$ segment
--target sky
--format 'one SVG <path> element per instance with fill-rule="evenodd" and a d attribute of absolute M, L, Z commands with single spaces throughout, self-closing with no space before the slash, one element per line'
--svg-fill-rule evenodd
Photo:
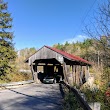
<path fill-rule="evenodd" d="M 102 4 L 104 0 L 5 0 L 3 1 L 8 2 L 8 10 L 11 14 L 11 16 L 13 19 L 13 27 L 11 31 L 15 32 L 14 33 L 14 38 L 13 43 L 14 41 L 16 50 L 19 50 L 25 48 L 29 48 L 34 47 L 37 49 L 45 45 L 52 46 L 55 44 L 60 43 L 64 43 L 67 41 L 71 43 L 74 42 L 78 41 L 82 41 L 88 37 L 83 31 L 85 26 L 92 18 L 93 13 L 98 9 L 98 6 L 101 2 Z"/>

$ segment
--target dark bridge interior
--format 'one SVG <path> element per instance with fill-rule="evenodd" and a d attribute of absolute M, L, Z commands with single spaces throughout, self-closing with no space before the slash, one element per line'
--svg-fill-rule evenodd
<path fill-rule="evenodd" d="M 35 65 L 33 65 L 33 68 L 36 73 L 34 77 L 37 77 L 39 81 L 40 80 L 42 83 L 44 78 L 44 77 L 49 76 L 51 76 L 55 78 L 57 83 L 58 81 L 59 83 L 59 81 L 64 79 L 63 70 L 63 68 L 60 62 L 59 62 L 54 58 L 52 59 L 43 59 L 37 60 L 33 63 L 35 63 Z"/>

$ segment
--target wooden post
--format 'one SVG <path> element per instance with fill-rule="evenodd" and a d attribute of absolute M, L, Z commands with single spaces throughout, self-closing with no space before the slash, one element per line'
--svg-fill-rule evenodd
<path fill-rule="evenodd" d="M 79 69 L 80 69 L 78 64 L 77 66 L 76 64 L 76 84 L 79 85 L 80 77 L 80 76 L 79 73 L 80 75 Z"/>
<path fill-rule="evenodd" d="M 82 85 L 82 66 L 80 64 L 80 85 Z"/>
<path fill-rule="evenodd" d="M 65 65 L 66 69 L 66 75 L 68 83 L 69 85 L 69 76 L 68 78 L 69 66 L 67 65 Z"/>
<path fill-rule="evenodd" d="M 72 82 L 74 85 L 74 66 L 72 64 L 72 76 L 73 82 Z"/>
<path fill-rule="evenodd" d="M 76 64 L 76 83 L 78 86 L 78 66 Z"/>
<path fill-rule="evenodd" d="M 75 85 L 76 83 L 76 64 L 75 67 L 74 71 L 75 69 Z"/>
<path fill-rule="evenodd" d="M 44 72 L 47 76 L 47 63 L 45 63 L 44 68 Z"/>
<path fill-rule="evenodd" d="M 37 63 L 35 63 L 35 72 L 37 72 Z"/>
<path fill-rule="evenodd" d="M 76 85 L 76 66 L 74 64 L 74 82 Z"/>
<path fill-rule="evenodd" d="M 87 66 L 85 66 L 85 78 L 87 82 Z"/>
<path fill-rule="evenodd" d="M 78 79 L 78 85 L 80 85 L 80 66 L 78 64 L 78 71 L 77 69 L 78 73 L 77 72 Z"/>
<path fill-rule="evenodd" d="M 31 67 L 30 65 L 32 74 L 32 78 L 35 82 L 34 76 L 34 73 L 33 66 L 31 63 Z"/>
<path fill-rule="evenodd" d="M 90 77 L 89 67 L 87 64 L 88 73 Z"/>
<path fill-rule="evenodd" d="M 88 79 L 90 77 L 89 68 L 88 64 L 86 68 L 87 68 L 87 73 L 86 74 Z"/>
<path fill-rule="evenodd" d="M 82 80 L 83 76 L 83 69 L 81 65 L 80 69 L 81 67 L 80 74 L 80 84 L 82 85 L 83 84 Z"/>
<path fill-rule="evenodd" d="M 37 65 L 39 64 L 35 63 L 35 68 L 34 66 L 35 70 L 35 76 L 34 74 L 35 78 L 35 81 L 38 83 L 40 83 L 40 80 L 38 78 L 38 70 Z"/>
<path fill-rule="evenodd" d="M 63 62 L 63 68 L 64 78 L 65 82 L 69 83 L 68 82 L 67 73 L 66 75 L 67 71 L 66 64 L 67 63 Z"/>
<path fill-rule="evenodd" d="M 73 85 L 73 78 L 72 69 L 72 65 L 68 65 L 68 80 L 70 85 Z"/>
<path fill-rule="evenodd" d="M 87 66 L 85 66 L 85 76 L 87 82 L 87 77 L 88 73 Z"/>
<path fill-rule="evenodd" d="M 77 70 L 76 75 L 77 73 L 76 77 L 77 75 L 77 85 L 79 85 L 79 65 L 77 65 Z"/>

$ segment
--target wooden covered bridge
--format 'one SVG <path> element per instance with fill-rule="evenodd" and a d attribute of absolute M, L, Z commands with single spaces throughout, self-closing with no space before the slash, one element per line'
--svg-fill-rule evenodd
<path fill-rule="evenodd" d="M 61 80 L 63 80 L 71 85 L 75 84 L 80 85 L 81 85 L 86 82 L 89 76 L 89 66 L 92 64 L 86 60 L 83 59 L 79 57 L 65 52 L 48 46 L 44 46 L 35 53 L 28 58 L 24 61 L 30 65 L 33 76 L 34 81 L 38 83 L 41 83 L 43 78 L 47 75 L 56 76 L 61 76 Z"/>

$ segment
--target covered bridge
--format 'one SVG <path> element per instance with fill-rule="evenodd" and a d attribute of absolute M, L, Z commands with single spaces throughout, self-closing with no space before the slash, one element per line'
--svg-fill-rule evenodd
<path fill-rule="evenodd" d="M 60 77 L 61 75 L 61 80 L 63 80 L 68 83 L 72 85 L 74 84 L 81 85 L 86 81 L 89 76 L 89 66 L 92 64 L 86 60 L 83 59 L 79 57 L 54 48 L 48 46 L 44 46 L 35 53 L 25 60 L 25 62 L 29 64 L 31 68 L 32 73 L 34 81 L 38 83 L 41 83 L 44 77 L 47 75 L 55 76 L 55 77 L 59 75 Z"/>

